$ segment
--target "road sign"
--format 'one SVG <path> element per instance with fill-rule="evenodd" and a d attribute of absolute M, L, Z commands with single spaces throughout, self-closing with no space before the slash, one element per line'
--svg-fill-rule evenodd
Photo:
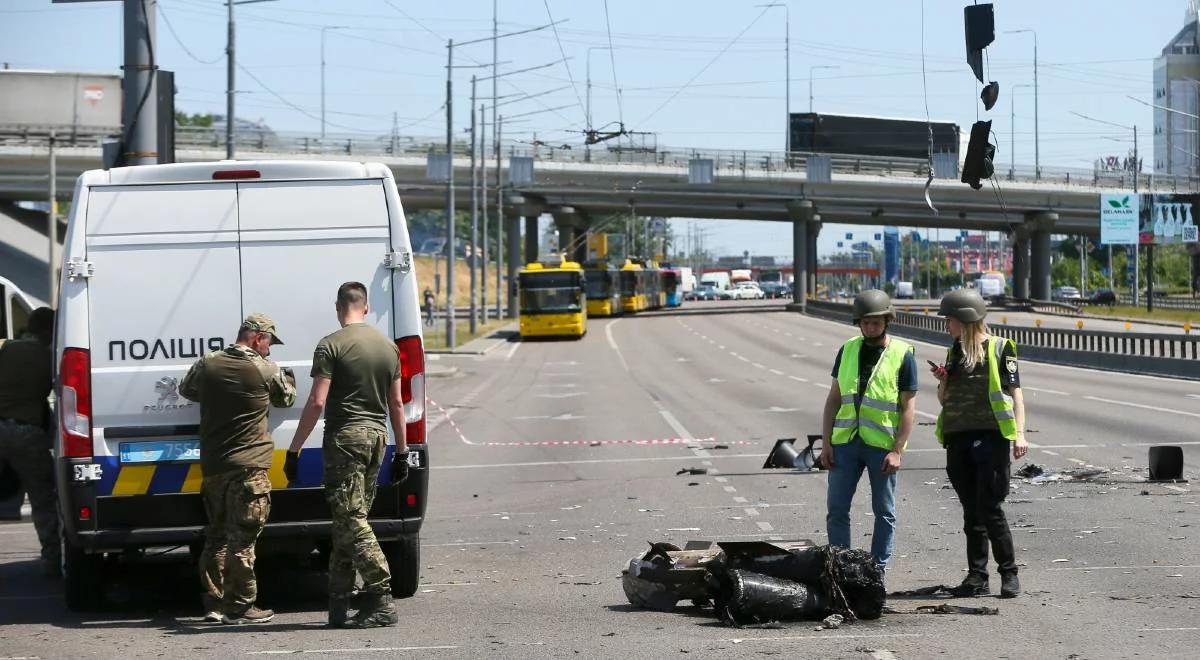
<path fill-rule="evenodd" d="M 853 240 L 853 233 L 848 231 L 845 235 L 845 239 L 848 240 Z"/>
<path fill-rule="evenodd" d="M 1120 193 L 1122 194 L 1100 194 L 1100 205 L 1101 243 L 1107 245 L 1136 245 L 1138 241 L 1138 230 L 1140 201 L 1138 195 Z"/>
<path fill-rule="evenodd" d="M 879 233 L 875 233 L 874 236 L 874 240 L 878 241 L 881 240 L 882 240 L 882 235 Z"/>

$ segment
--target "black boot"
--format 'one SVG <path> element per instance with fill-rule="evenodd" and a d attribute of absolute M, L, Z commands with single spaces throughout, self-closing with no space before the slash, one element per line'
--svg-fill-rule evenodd
<path fill-rule="evenodd" d="M 969 597 L 987 594 L 990 592 L 988 578 L 974 573 L 969 573 L 968 575 L 959 586 L 950 589 L 950 593 L 957 597 Z"/>
<path fill-rule="evenodd" d="M 348 618 L 348 613 L 350 598 L 349 594 L 330 594 L 329 598 L 328 613 L 328 626 L 335 628 L 340 628 L 345 626 Z"/>
<path fill-rule="evenodd" d="M 398 624 L 398 612 L 395 607 L 390 591 L 386 593 L 370 593 L 365 595 L 363 599 L 363 606 L 345 626 L 352 628 L 370 628 L 392 626 Z"/>
<path fill-rule="evenodd" d="M 1000 597 L 1005 598 L 1015 598 L 1020 594 L 1021 590 L 1018 575 L 1016 570 L 1012 570 L 1001 574 L 1001 588 Z"/>

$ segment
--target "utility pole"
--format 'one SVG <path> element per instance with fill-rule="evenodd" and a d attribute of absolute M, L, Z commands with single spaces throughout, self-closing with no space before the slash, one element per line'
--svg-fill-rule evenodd
<path fill-rule="evenodd" d="M 592 86 L 590 74 L 590 56 L 592 51 L 597 50 L 610 50 L 610 47 L 596 47 L 595 46 L 587 48 L 586 63 L 586 92 L 585 115 L 587 133 L 585 135 L 585 162 L 591 162 L 591 144 L 590 142 L 591 132 L 593 128 L 591 106 L 591 92 Z"/>
<path fill-rule="evenodd" d="M 480 103 L 479 112 L 479 124 L 481 132 L 479 140 L 480 172 L 479 177 L 482 201 L 482 221 L 482 258 L 479 266 L 480 276 L 480 313 L 482 322 L 486 323 L 488 319 L 487 298 L 487 270 L 489 250 L 488 229 L 489 218 L 488 213 L 487 167 L 486 106 Z"/>
<path fill-rule="evenodd" d="M 235 34 L 234 5 L 249 4 L 274 1 L 275 0 L 224 0 L 227 7 L 227 87 L 226 94 L 227 98 L 226 127 L 226 159 L 231 160 L 235 159 L 236 150 L 235 141 L 235 96 L 236 92 L 235 79 Z M 139 0 L 126 0 L 127 14 L 129 5 L 140 5 Z M 126 35 L 130 34 L 128 21 L 126 27 Z M 154 127 L 156 132 L 156 122 L 150 122 Z M 131 97 L 126 93 L 126 100 Z M 153 162 L 158 162 L 156 157 Z M 151 7 L 155 4 L 149 3 Z"/>
<path fill-rule="evenodd" d="M 1035 180 L 1040 180 L 1040 154 L 1039 123 L 1038 100 L 1038 61 L 1037 32 L 1032 29 L 1025 28 L 1014 30 L 1006 31 L 1005 34 L 1009 34 L 1030 33 L 1033 37 L 1033 59 L 1034 85 L 1034 96 L 1035 144 Z"/>
<path fill-rule="evenodd" d="M 825 70 L 839 69 L 840 67 L 836 65 L 816 65 L 814 66 L 810 66 L 809 85 L 809 113 L 814 112 L 814 104 L 813 77 L 815 70 L 827 69 Z"/>
<path fill-rule="evenodd" d="M 469 107 L 471 118 L 470 164 L 471 174 L 471 234 L 469 263 L 470 277 L 470 294 L 469 298 L 470 314 L 469 329 L 473 337 L 477 331 L 477 259 L 476 248 L 478 241 L 478 179 L 476 167 L 476 122 L 474 109 L 476 98 L 476 77 L 472 75 L 471 84 L 471 103 Z"/>
<path fill-rule="evenodd" d="M 125 0 L 123 7 L 124 29 L 124 75 L 122 88 L 125 101 L 122 112 L 124 129 L 123 154 L 125 165 L 145 165 L 157 163 L 157 136 L 156 69 L 153 47 L 156 35 L 156 3 L 137 0 Z"/>
<path fill-rule="evenodd" d="M 790 9 L 787 3 L 772 2 L 774 3 L 755 6 L 761 8 L 774 8 L 779 7 L 785 9 L 785 164 L 790 164 L 791 145 L 790 114 Z M 811 105 L 811 86 L 810 88 L 810 107 Z"/>
<path fill-rule="evenodd" d="M 446 149 L 448 166 L 446 200 L 447 264 L 446 345 L 452 350 L 456 345 L 456 328 L 454 302 L 455 283 L 454 279 L 455 245 L 455 201 L 453 156 L 452 107 L 453 40 L 449 39 L 447 46 L 446 115 Z"/>

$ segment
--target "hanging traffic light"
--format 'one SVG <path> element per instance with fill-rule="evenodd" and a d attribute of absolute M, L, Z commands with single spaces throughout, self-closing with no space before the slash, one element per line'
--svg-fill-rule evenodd
<path fill-rule="evenodd" d="M 991 129 L 991 121 L 976 121 L 972 127 L 966 155 L 964 161 L 961 181 L 968 184 L 974 189 L 978 190 L 982 187 L 981 180 L 992 177 L 994 171 L 993 160 L 996 149 L 989 141 Z"/>

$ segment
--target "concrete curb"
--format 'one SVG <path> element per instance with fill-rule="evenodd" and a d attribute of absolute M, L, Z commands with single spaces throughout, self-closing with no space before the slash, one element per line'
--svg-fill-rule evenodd
<path fill-rule="evenodd" d="M 509 338 L 516 333 L 517 323 L 513 322 L 492 331 L 488 337 L 478 337 L 455 349 L 429 349 L 425 353 L 440 355 L 462 355 L 479 356 L 486 355 L 500 346 L 510 343 Z M 504 335 L 497 339 L 495 335 Z"/>

